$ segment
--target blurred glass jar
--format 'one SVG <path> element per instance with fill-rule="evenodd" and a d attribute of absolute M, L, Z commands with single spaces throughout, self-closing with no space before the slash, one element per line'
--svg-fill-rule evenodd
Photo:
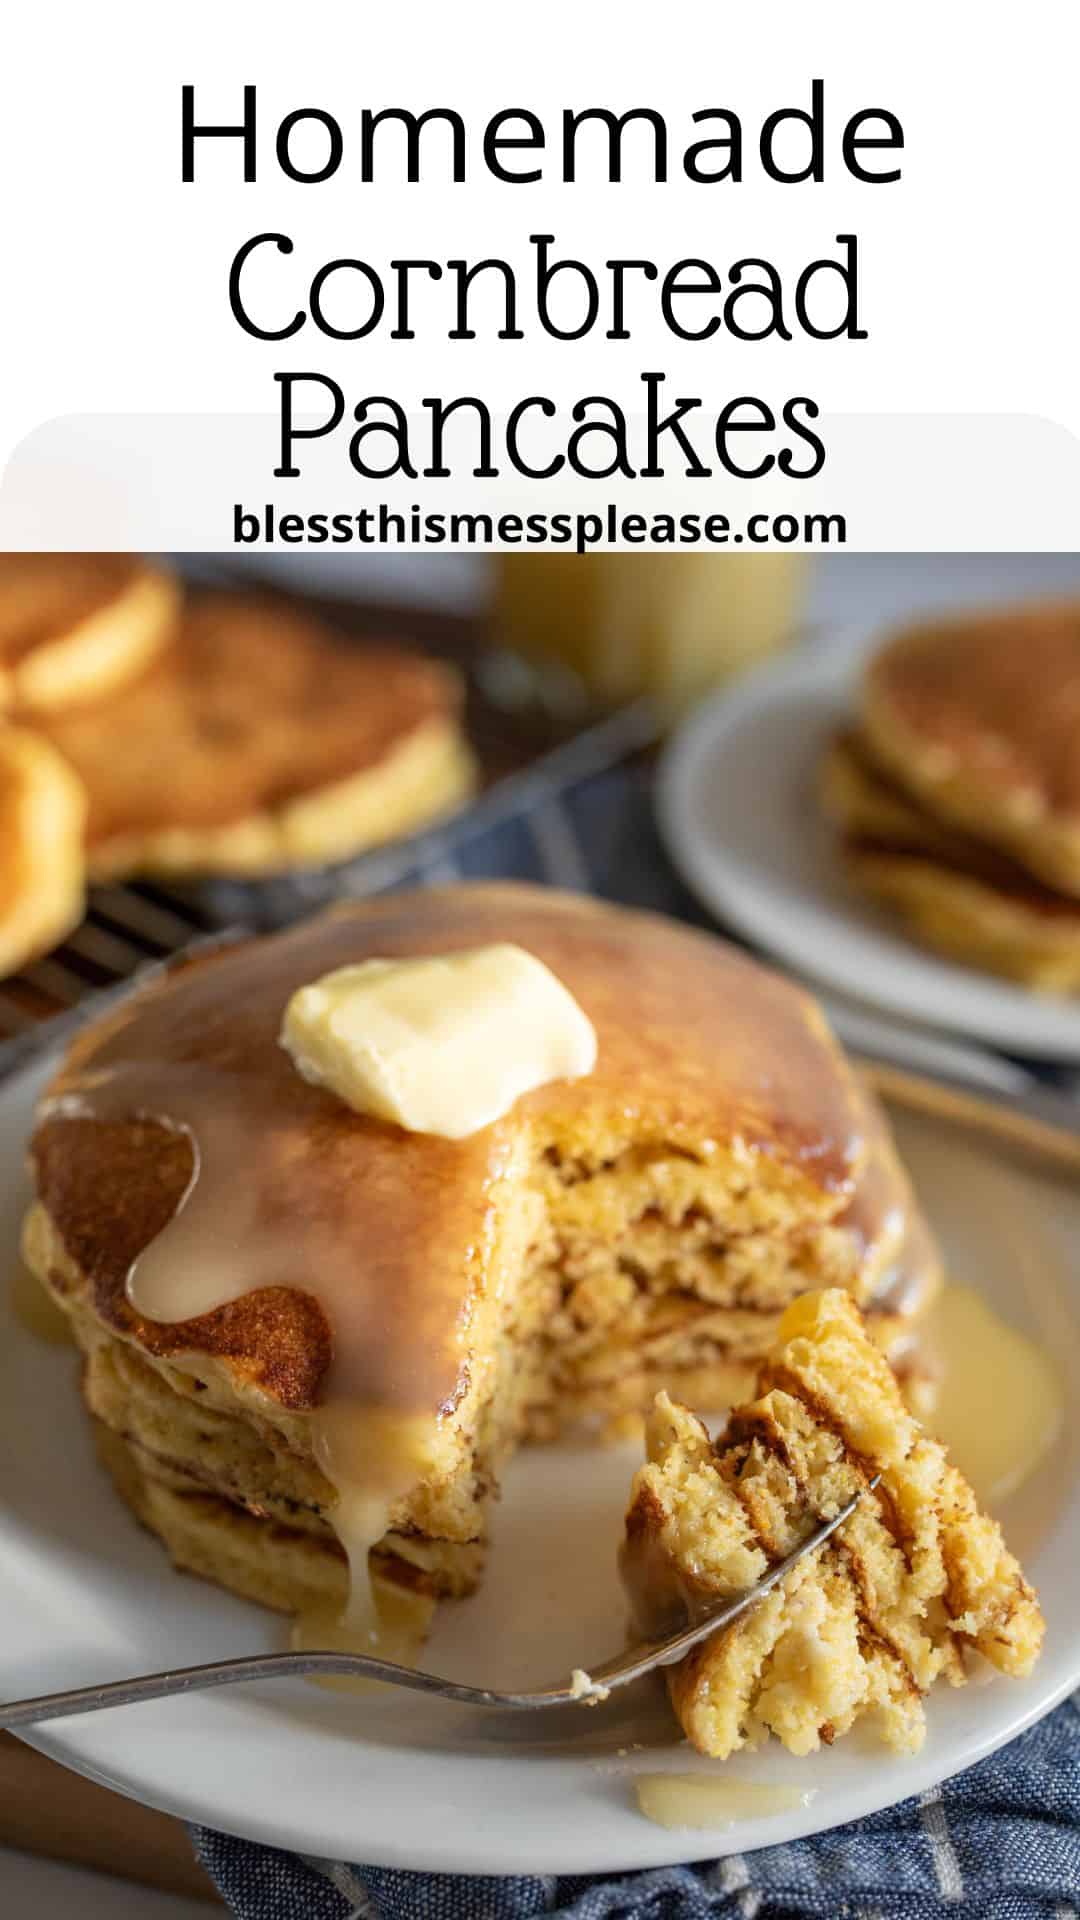
<path fill-rule="evenodd" d="M 675 716 L 701 693 L 790 641 L 802 610 L 807 569 L 804 555 L 772 554 L 589 554 L 501 555 L 496 562 L 495 633 L 499 643 L 537 659 L 555 659 L 575 672 L 602 703 L 617 705 L 644 693 L 654 696 L 665 713 Z"/>

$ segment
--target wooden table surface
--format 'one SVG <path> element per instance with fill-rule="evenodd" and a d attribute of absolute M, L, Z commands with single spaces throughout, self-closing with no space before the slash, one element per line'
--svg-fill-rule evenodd
<path fill-rule="evenodd" d="M 109 1791 L 56 1764 L 12 1736 L 0 1733 L 0 1847 L 11 1846 L 52 1859 L 115 1874 L 145 1886 L 200 1899 L 220 1907 L 214 1888 L 195 1861 L 182 1823 Z M 13 1920 L 17 1917 L 5 1897 L 0 1881 L 0 1909 Z"/>

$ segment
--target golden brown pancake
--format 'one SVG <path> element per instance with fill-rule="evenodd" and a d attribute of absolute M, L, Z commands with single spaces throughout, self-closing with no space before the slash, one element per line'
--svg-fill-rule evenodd
<path fill-rule="evenodd" d="M 1061 892 L 1080 896 L 1080 601 L 1021 607 L 913 629 L 896 636 L 872 660 L 863 681 L 860 727 L 876 759 L 935 817 L 1007 852 L 1034 876 Z"/>
<path fill-rule="evenodd" d="M 974 838 L 938 820 L 876 761 L 868 744 L 856 728 L 849 728 L 836 735 L 827 746 L 820 770 L 822 808 L 826 817 L 847 842 L 859 841 L 937 857 L 954 865 L 986 851 Z M 1013 865 L 1014 874 L 1023 872 Z"/>
<path fill-rule="evenodd" d="M 822 796 L 825 813 L 841 832 L 846 869 L 859 889 L 900 913 L 918 939 L 949 957 L 1042 990 L 1064 993 L 1080 991 L 1080 900 L 1043 885 L 1013 858 L 934 818 L 894 780 L 878 768 L 861 737 L 849 732 L 831 743 L 823 769 Z"/>
<path fill-rule="evenodd" d="M 179 611 L 180 594 L 177 582 L 165 569 L 136 556 L 105 554 L 0 553 L 0 705 L 27 713 L 50 712 L 98 698 L 139 674 L 170 639 Z"/>
<path fill-rule="evenodd" d="M 639 1626 L 647 1634 L 660 1634 L 754 1585 L 813 1528 L 861 1492 L 860 1503 L 838 1531 L 737 1622 L 703 1642 L 668 1674 L 669 1695 L 683 1731 L 698 1750 L 718 1759 L 773 1735 L 797 1755 L 831 1743 L 865 1714 L 875 1715 L 882 1738 L 899 1751 L 916 1751 L 926 1736 L 922 1697 L 941 1678 L 959 1686 L 968 1677 L 964 1654 L 972 1648 L 1006 1674 L 1027 1675 L 1038 1657 L 1045 1628 L 1038 1601 L 995 1523 L 979 1510 L 971 1487 L 904 1406 L 893 1372 L 871 1340 L 849 1295 L 826 1291 L 803 1296 L 786 1311 L 775 1348 L 761 1367 L 755 1399 L 735 1410 L 714 1443 L 692 1413 L 661 1395 L 647 1424 L 647 1459 L 632 1488 L 621 1564 Z"/>
<path fill-rule="evenodd" d="M 467 797 L 475 776 L 460 728 L 461 689 L 453 670 L 419 655 L 379 645 L 348 646 L 308 615 L 273 602 L 235 595 L 202 594 L 189 601 L 175 643 L 137 680 L 100 703 L 50 717 L 48 735 L 81 777 L 88 793 L 87 856 L 95 878 L 142 871 L 175 874 L 206 872 L 255 873 L 337 859 L 429 821 Z"/>
<path fill-rule="evenodd" d="M 764 1351 L 783 1305 L 825 1275 L 867 1302 L 888 1278 L 913 1207 L 881 1128 L 810 998 L 724 943 L 662 919 L 539 888 L 497 884 L 385 897 L 192 963 L 81 1034 L 41 1115 L 31 1148 L 39 1201 L 27 1222 L 27 1260 L 70 1314 L 87 1358 L 86 1392 L 93 1414 L 124 1439 L 138 1479 L 201 1497 L 199 1567 L 205 1572 L 208 1499 L 220 1501 L 221 1578 L 258 1594 L 269 1526 L 313 1539 L 341 1587 L 340 1516 L 388 1436 L 422 1431 L 416 1467 L 390 1504 L 376 1556 L 446 1592 L 474 1582 L 486 1503 L 509 1448 L 563 1420 L 638 1406 L 666 1379 L 725 1386 Z M 576 998 L 598 1032 L 596 1071 L 525 1095 L 499 1123 L 461 1141 L 411 1133 L 353 1111 L 300 1076 L 277 1041 L 284 1007 L 295 988 L 344 964 L 501 943 L 518 944 L 545 962 Z M 128 1272 L 151 1261 L 171 1310 L 150 1321 L 129 1302 Z M 337 1441 L 359 1430 L 363 1441 L 343 1477 Z M 249 1540 L 244 1584 L 236 1574 L 239 1533 Z M 261 1597 L 282 1603 L 284 1573 Z M 180 1538 L 173 1500 L 164 1536 Z M 158 1526 L 145 1490 L 135 1503 Z"/>
<path fill-rule="evenodd" d="M 56 751 L 29 730 L 0 724 L 0 975 L 8 975 L 59 942 L 83 916 L 84 866 L 82 846 L 85 799 L 79 782 Z"/>

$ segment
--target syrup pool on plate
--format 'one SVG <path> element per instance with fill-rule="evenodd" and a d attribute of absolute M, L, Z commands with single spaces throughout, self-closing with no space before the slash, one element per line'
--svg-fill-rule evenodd
<path fill-rule="evenodd" d="M 928 1314 L 919 1332 L 917 1355 L 904 1389 L 912 1410 L 947 1448 L 952 1460 L 970 1482 L 980 1502 L 992 1508 L 1024 1482 L 1047 1454 L 1060 1431 L 1064 1412 L 1063 1386 L 1050 1357 L 1036 1342 L 1003 1319 L 974 1287 L 949 1283 Z"/>
<path fill-rule="evenodd" d="M 639 1776 L 634 1783 L 639 1809 L 646 1818 L 667 1829 L 722 1829 L 741 1819 L 764 1817 L 805 1807 L 813 1798 L 816 1790 L 778 1784 L 738 1781 L 697 1773 L 658 1773 Z"/>

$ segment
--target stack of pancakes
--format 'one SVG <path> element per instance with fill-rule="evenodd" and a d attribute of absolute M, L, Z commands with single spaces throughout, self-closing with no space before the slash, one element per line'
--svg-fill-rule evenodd
<path fill-rule="evenodd" d="M 375 644 L 347 647 L 312 616 L 283 604 L 237 594 L 203 593 L 182 597 L 178 583 L 160 566 L 120 555 L 0 555 L 0 704 L 18 724 L 0 727 L 0 811 L 7 899 L 0 899 L 0 971 L 12 970 L 58 941 L 81 917 L 86 880 L 230 872 L 251 875 L 339 859 L 427 822 L 462 801 L 473 788 L 474 770 L 461 727 L 461 686 L 453 670 L 403 649 Z"/>
<path fill-rule="evenodd" d="M 895 637 L 870 663 L 863 680 L 857 725 L 833 743 L 823 777 L 823 807 L 842 835 L 846 862 L 857 886 L 898 910 L 918 937 L 951 957 L 1040 989 L 1065 993 L 1080 991 L 1080 603 L 1037 606 L 918 628 Z"/>
<path fill-rule="evenodd" d="M 1044 1628 L 1038 1602 L 994 1522 L 979 1510 L 972 1489 L 903 1405 L 895 1377 L 846 1294 L 825 1291 L 797 1300 L 783 1317 L 776 1346 L 760 1370 L 754 1400 L 736 1409 L 714 1443 L 689 1409 L 660 1396 L 647 1425 L 647 1462 L 634 1479 L 621 1564 L 638 1623 L 646 1634 L 662 1634 L 753 1586 L 815 1526 L 862 1493 L 855 1511 L 823 1546 L 803 1559 L 758 1605 L 692 1651 L 668 1676 L 670 1698 L 684 1731 L 697 1750 L 720 1759 L 773 1733 L 796 1755 L 830 1744 L 864 1715 L 874 1715 L 883 1740 L 900 1751 L 915 1751 L 925 1738 L 924 1695 L 940 1678 L 959 1686 L 968 1677 L 964 1654 L 972 1648 L 1006 1674 L 1025 1675 L 1039 1654 Z"/>
<path fill-rule="evenodd" d="M 807 995 L 721 942 L 666 920 L 543 889 L 500 884 L 385 897 L 198 960 L 146 988 L 79 1038 L 40 1114 L 31 1149 L 37 1196 L 24 1236 L 28 1263 L 70 1318 L 84 1355 L 83 1391 L 119 1489 L 182 1565 L 290 1612 L 344 1601 L 358 1513 L 382 1474 L 384 1445 L 418 1463 L 388 1501 L 369 1564 L 384 1581 L 437 1595 L 467 1592 L 480 1575 L 488 1504 L 509 1451 L 572 1420 L 593 1424 L 647 1405 L 660 1385 L 718 1407 L 749 1385 L 788 1304 L 811 1287 L 835 1286 L 864 1307 L 883 1346 L 903 1331 L 936 1290 L 939 1267 L 888 1134 Z M 447 952 L 509 941 L 539 957 L 569 989 L 597 1030 L 598 1061 L 591 1075 L 528 1093 L 496 1124 L 461 1141 L 411 1133 L 353 1110 L 300 1077 L 277 1037 L 294 989 L 346 963 Z M 168 1282 L 169 1317 L 151 1321 L 132 1304 L 132 1273 L 149 1245 Z"/>

